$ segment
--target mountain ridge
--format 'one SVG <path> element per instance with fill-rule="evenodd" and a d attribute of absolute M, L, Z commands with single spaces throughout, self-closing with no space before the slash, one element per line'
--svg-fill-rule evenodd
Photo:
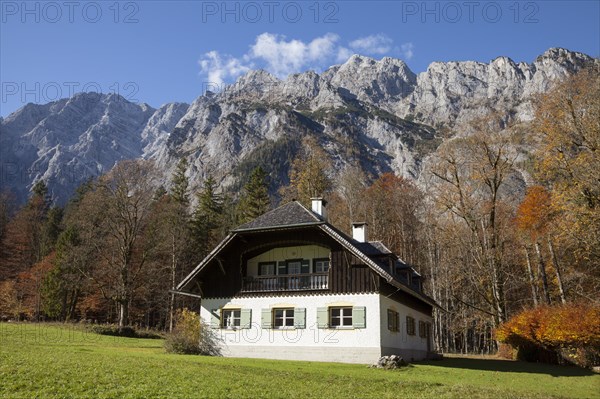
<path fill-rule="evenodd" d="M 167 103 L 156 109 L 144 103 L 134 104 L 115 94 L 78 93 L 69 98 L 39 105 L 27 104 L 0 121 L 0 153 L 3 167 L 1 189 L 11 189 L 20 203 L 26 199 L 30 188 L 40 179 L 45 179 L 57 204 L 64 204 L 82 181 L 106 172 L 120 160 L 136 158 L 152 159 L 163 172 L 165 186 L 179 158 L 185 156 L 189 158 L 191 187 L 196 189 L 209 173 L 224 187 L 238 186 L 252 166 L 264 165 L 271 175 L 272 189 L 287 182 L 289 160 L 300 148 L 302 136 L 313 135 L 324 148 L 338 171 L 351 164 L 358 164 L 371 176 L 390 171 L 411 178 L 418 178 L 424 157 L 435 150 L 444 137 L 442 131 L 463 129 L 473 119 L 497 109 L 513 120 L 527 122 L 534 116 L 531 100 L 536 93 L 546 91 L 554 81 L 600 61 L 585 54 L 552 47 L 530 63 L 516 63 L 507 56 L 496 57 L 487 64 L 473 61 L 432 62 L 424 73 L 414 74 L 404 61 L 388 57 L 379 60 L 354 54 L 344 64 L 332 66 L 321 74 L 311 71 L 293 74 L 282 80 L 263 70 L 250 71 L 219 93 L 206 92 L 191 103 Z"/>

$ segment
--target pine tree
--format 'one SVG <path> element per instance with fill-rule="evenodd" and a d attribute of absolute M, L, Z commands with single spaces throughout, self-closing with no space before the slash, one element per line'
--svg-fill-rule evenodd
<path fill-rule="evenodd" d="M 173 175 L 171 180 L 172 184 L 169 201 L 166 208 L 166 212 L 168 228 L 168 233 L 171 250 L 171 265 L 170 269 L 171 279 L 171 290 L 174 291 L 181 271 L 187 269 L 190 258 L 190 252 L 191 248 L 189 219 L 190 219 L 188 211 L 189 205 L 189 181 L 186 175 L 188 166 L 187 160 L 183 157 L 179 162 Z M 175 294 L 172 292 L 169 299 L 169 331 L 172 331 L 174 326 L 174 313 L 177 306 Z"/>
<path fill-rule="evenodd" d="M 270 206 L 270 200 L 266 180 L 267 175 L 261 167 L 257 167 L 253 171 L 248 182 L 245 186 L 240 200 L 238 206 L 238 211 L 239 223 L 246 223 L 252 220 L 268 211 Z"/>
<path fill-rule="evenodd" d="M 189 206 L 189 181 L 186 175 L 188 167 L 188 163 L 186 158 L 181 158 L 172 177 L 172 182 L 171 195 L 175 201 L 183 206 Z"/>
<path fill-rule="evenodd" d="M 215 245 L 219 237 L 219 229 L 222 219 L 222 201 L 220 197 L 216 192 L 216 182 L 210 175 L 204 183 L 203 190 L 197 196 L 198 200 L 198 204 L 193 214 L 192 225 L 193 236 L 196 243 L 197 254 L 200 258 L 199 260 L 207 254 L 209 249 Z"/>
<path fill-rule="evenodd" d="M 41 240 L 42 249 L 41 250 L 42 256 L 46 256 L 52 251 L 53 251 L 59 236 L 61 232 L 61 224 L 63 217 L 63 209 L 55 206 L 49 209 L 47 216 L 46 221 L 43 227 L 42 235 Z"/>

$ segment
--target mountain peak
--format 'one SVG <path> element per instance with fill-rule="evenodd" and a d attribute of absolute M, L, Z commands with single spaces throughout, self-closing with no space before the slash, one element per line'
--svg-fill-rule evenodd
<path fill-rule="evenodd" d="M 249 71 L 217 95 L 208 91 L 188 105 L 181 103 L 164 104 L 157 110 L 143 103 L 132 103 L 118 94 L 84 93 L 43 105 L 28 104 L 0 121 L 0 158 L 8 164 L 19 165 L 18 179 L 0 181 L 2 188 L 13 190 L 21 202 L 26 199 L 30 184 L 43 177 L 59 203 L 63 203 L 83 179 L 106 172 L 119 160 L 141 158 L 153 159 L 164 173 L 166 186 L 179 157 L 186 156 L 190 163 L 190 183 L 194 186 L 209 172 L 226 186 L 238 184 L 245 177 L 237 173 L 260 160 L 268 160 L 274 180 L 279 184 L 287 180 L 289 160 L 304 135 L 315 135 L 332 156 L 340 170 L 346 165 L 359 162 L 368 173 L 375 176 L 387 170 L 408 177 L 418 177 L 426 156 L 438 147 L 433 126 L 459 130 L 475 118 L 487 115 L 490 109 L 496 109 L 519 121 L 531 121 L 533 108 L 531 100 L 535 94 L 548 90 L 554 81 L 576 72 L 595 60 L 587 55 L 553 47 L 540 55 L 534 63 L 515 63 L 504 55 L 486 63 L 471 61 L 431 63 L 426 72 L 415 75 L 402 60 L 386 56 L 379 60 L 355 54 L 342 64 L 333 66 L 321 74 L 311 71 L 289 75 L 284 81 L 264 70 Z M 407 123 L 403 118 L 416 120 L 419 124 Z"/>
<path fill-rule="evenodd" d="M 259 86 L 265 84 L 273 84 L 279 82 L 280 80 L 272 74 L 262 69 L 252 70 L 243 75 L 238 79 L 234 85 L 239 87 L 254 86 Z"/>
<path fill-rule="evenodd" d="M 558 62 L 563 62 L 567 61 L 572 62 L 590 62 L 594 60 L 593 58 L 583 53 L 578 52 L 558 47 L 554 47 L 547 50 L 542 54 L 536 58 L 535 62 L 542 62 L 545 60 L 552 60 Z"/>

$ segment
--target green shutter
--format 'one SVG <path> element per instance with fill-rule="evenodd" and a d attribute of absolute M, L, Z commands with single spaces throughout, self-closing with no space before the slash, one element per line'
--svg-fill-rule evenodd
<path fill-rule="evenodd" d="M 306 259 L 305 259 L 301 261 L 301 272 L 302 274 L 306 274 L 310 273 L 310 260 Z"/>
<path fill-rule="evenodd" d="M 353 307 L 352 310 L 352 315 L 353 327 L 356 328 L 366 328 L 366 319 L 365 314 L 366 308 L 364 307 Z"/>
<path fill-rule="evenodd" d="M 294 327 L 298 329 L 302 329 L 306 328 L 306 309 L 304 308 L 295 308 L 294 311 Z"/>
<path fill-rule="evenodd" d="M 215 329 L 220 327 L 220 313 L 219 309 L 213 309 L 210 311 L 211 315 L 210 327 Z"/>
<path fill-rule="evenodd" d="M 241 309 L 240 316 L 240 328 L 244 329 L 248 329 L 251 328 L 251 320 L 252 322 L 251 315 L 251 309 Z"/>
<path fill-rule="evenodd" d="M 328 328 L 329 320 L 328 308 L 326 307 L 321 307 L 317 308 L 317 327 L 320 328 Z"/>
<path fill-rule="evenodd" d="M 261 314 L 261 327 L 269 329 L 272 328 L 272 313 L 271 309 L 262 309 Z"/>

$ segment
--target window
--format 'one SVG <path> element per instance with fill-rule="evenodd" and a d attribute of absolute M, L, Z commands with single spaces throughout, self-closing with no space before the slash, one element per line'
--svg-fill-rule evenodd
<path fill-rule="evenodd" d="M 399 331 L 399 316 L 398 312 L 394 311 L 395 310 L 388 309 L 388 329 L 395 332 Z"/>
<path fill-rule="evenodd" d="M 315 273 L 326 273 L 329 271 L 330 261 L 327 259 L 315 259 L 314 262 Z"/>
<path fill-rule="evenodd" d="M 300 274 L 301 272 L 301 261 L 297 260 L 299 261 L 288 261 L 287 264 L 287 273 L 291 275 L 294 274 Z"/>
<path fill-rule="evenodd" d="M 259 263 L 259 275 L 263 276 L 264 275 L 275 275 L 275 263 L 271 262 L 269 263 Z"/>
<path fill-rule="evenodd" d="M 294 326 L 294 308 L 288 309 L 273 309 L 273 322 L 274 328 L 290 328 Z"/>
<path fill-rule="evenodd" d="M 330 326 L 334 328 L 339 327 L 353 327 L 352 318 L 352 307 L 331 307 L 330 310 Z"/>
<path fill-rule="evenodd" d="M 223 328 L 232 329 L 239 328 L 241 324 L 241 309 L 222 309 L 221 326 Z"/>
<path fill-rule="evenodd" d="M 419 321 L 419 337 L 423 338 L 427 338 L 427 324 L 423 321 Z"/>
<path fill-rule="evenodd" d="M 323 329 L 326 328 L 358 328 L 356 329 L 366 328 L 366 307 L 362 306 L 340 306 L 336 307 L 317 307 L 317 328 Z"/>
<path fill-rule="evenodd" d="M 413 317 L 409 316 L 406 317 L 406 322 L 407 334 L 410 335 L 415 335 L 415 320 Z"/>
<path fill-rule="evenodd" d="M 261 327 L 271 329 L 273 328 L 278 329 L 286 329 L 291 328 L 302 329 L 306 328 L 306 308 L 263 308 L 261 311 Z"/>

